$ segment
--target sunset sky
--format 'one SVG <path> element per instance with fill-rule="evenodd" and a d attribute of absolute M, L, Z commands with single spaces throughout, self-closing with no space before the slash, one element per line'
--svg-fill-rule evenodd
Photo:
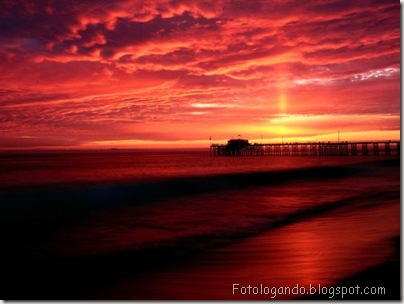
<path fill-rule="evenodd" d="M 400 2 L 396 0 L 319 0 L 315 1 L 197 0 L 119 0 L 115 1 L 85 0 L 52 1 L 3 0 L 0 12 L 0 149 L 150 147 L 208 147 L 210 135 L 213 142 L 222 143 L 239 134 L 253 142 L 280 142 L 283 135 L 286 140 L 300 141 L 337 140 L 338 130 L 342 140 L 400 139 Z"/>

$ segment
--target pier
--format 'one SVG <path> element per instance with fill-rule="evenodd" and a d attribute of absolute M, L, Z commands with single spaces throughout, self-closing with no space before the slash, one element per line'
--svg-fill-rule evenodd
<path fill-rule="evenodd" d="M 245 139 L 230 139 L 227 144 L 210 144 L 210 156 L 385 156 L 400 155 L 400 141 L 389 141 L 347 142 L 327 142 L 305 143 L 284 143 L 260 144 L 256 143 L 252 144 Z"/>

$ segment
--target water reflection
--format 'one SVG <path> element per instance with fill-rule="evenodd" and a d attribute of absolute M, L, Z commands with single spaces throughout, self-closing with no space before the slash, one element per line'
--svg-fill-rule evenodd
<path fill-rule="evenodd" d="M 333 212 L 327 216 L 306 221 L 287 226 L 241 242 L 237 244 L 192 257 L 170 266 L 120 282 L 106 291 L 106 296 L 115 297 L 145 299 L 149 298 L 160 299 L 256 299 L 270 298 L 270 295 L 243 295 L 239 293 L 233 294 L 232 286 L 237 282 L 241 286 L 286 286 L 292 287 L 297 285 L 309 288 L 310 284 L 326 286 L 331 286 L 339 280 L 390 258 L 394 251 L 388 240 L 400 233 L 399 203 L 388 204 L 362 211 Z M 297 295 L 277 295 L 277 299 L 285 298 L 302 297 Z"/>

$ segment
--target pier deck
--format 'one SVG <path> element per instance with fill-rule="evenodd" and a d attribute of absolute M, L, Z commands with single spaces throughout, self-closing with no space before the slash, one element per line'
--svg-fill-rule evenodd
<path fill-rule="evenodd" d="M 230 140 L 228 144 L 212 144 L 210 147 L 210 155 L 213 156 L 381 156 L 400 155 L 400 141 L 388 141 L 366 142 L 329 142 L 307 143 L 295 143 L 251 144 L 246 140 Z"/>

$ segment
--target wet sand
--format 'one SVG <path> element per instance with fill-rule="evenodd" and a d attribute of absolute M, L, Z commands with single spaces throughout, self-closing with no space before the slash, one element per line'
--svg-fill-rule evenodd
<path fill-rule="evenodd" d="M 375 296 L 374 299 L 399 299 L 397 285 L 400 281 L 399 270 L 399 255 L 397 241 L 400 229 L 400 204 L 395 200 L 391 200 L 383 205 L 356 212 L 349 206 L 337 209 L 319 218 L 313 218 L 272 230 L 266 233 L 240 242 L 236 244 L 184 259 L 179 262 L 122 281 L 106 289 L 100 298 L 125 299 L 150 299 L 151 295 L 155 299 L 229 300 L 278 299 L 307 298 L 306 294 L 289 295 L 269 294 L 247 295 L 235 290 L 233 295 L 233 284 L 241 284 L 237 287 L 248 286 L 287 287 L 304 286 L 308 292 L 311 286 L 355 286 L 359 284 L 361 288 L 379 286 L 386 287 L 386 295 Z M 358 299 L 371 299 L 371 296 L 357 295 L 343 298 Z M 328 299 L 330 295 L 317 295 L 308 298 L 315 299 Z M 334 300 L 342 299 L 335 295 Z"/>

